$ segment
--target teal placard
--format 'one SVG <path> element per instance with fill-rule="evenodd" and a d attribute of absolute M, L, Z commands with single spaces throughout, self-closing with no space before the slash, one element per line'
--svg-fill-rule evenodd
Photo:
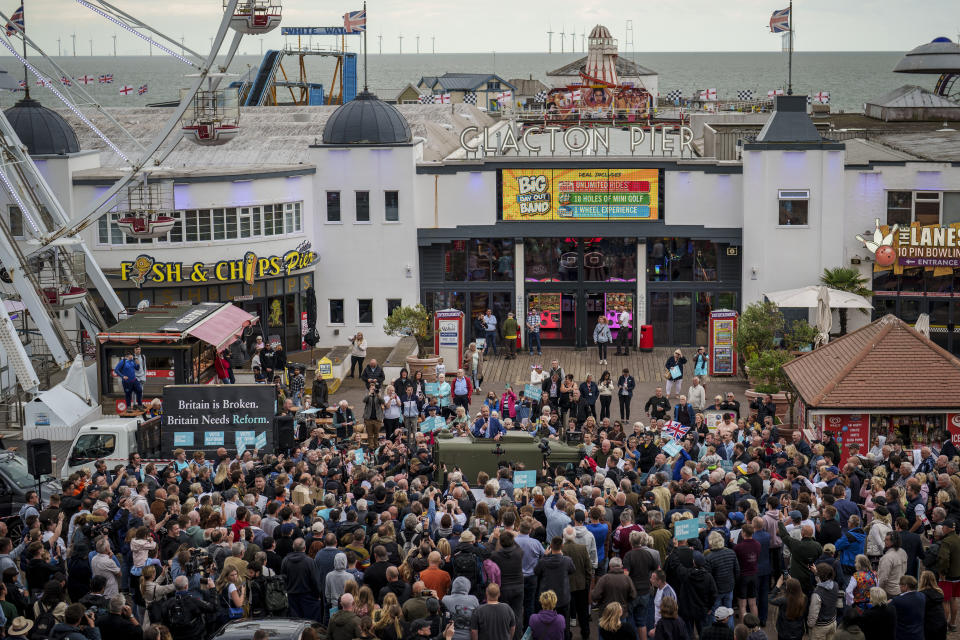
<path fill-rule="evenodd" d="M 663 453 L 669 457 L 672 457 L 676 455 L 680 452 L 682 448 L 680 444 L 676 441 L 671 439 L 663 447 Z"/>
<path fill-rule="evenodd" d="M 424 391 L 427 396 L 437 396 L 439 393 L 439 383 L 433 382 L 428 382 L 424 384 Z"/>
<path fill-rule="evenodd" d="M 257 434 L 255 443 L 258 450 L 263 450 L 267 448 L 267 437 L 266 432 L 262 432 Z"/>
<path fill-rule="evenodd" d="M 701 511 L 698 515 L 698 519 L 701 526 L 705 526 L 705 522 L 707 518 L 712 518 L 715 514 L 715 512 L 711 512 Z"/>
<path fill-rule="evenodd" d="M 526 384 L 524 388 L 524 393 L 525 397 L 531 399 L 535 400 L 539 400 L 541 396 L 542 392 L 542 388 L 538 385 L 534 384 Z"/>
<path fill-rule="evenodd" d="M 174 447 L 194 447 L 194 432 L 174 432 Z"/>
<path fill-rule="evenodd" d="M 256 443 L 256 435 L 255 431 L 237 431 L 235 434 L 235 441 L 238 452 L 243 451 L 248 444 L 255 445 Z"/>
<path fill-rule="evenodd" d="M 213 446 L 224 446 L 224 431 L 217 431 L 213 432 L 204 432 L 204 446 L 208 447 Z"/>
<path fill-rule="evenodd" d="M 681 540 L 697 538 L 699 534 L 700 521 L 696 519 L 691 519 L 689 520 L 681 520 L 674 523 L 674 538 L 677 540 Z"/>
<path fill-rule="evenodd" d="M 357 449 L 353 451 L 354 457 L 354 463 L 361 466 L 364 462 L 364 453 L 363 449 Z"/>
<path fill-rule="evenodd" d="M 527 488 L 536 486 L 536 471 L 531 470 L 527 471 L 514 471 L 513 482 L 514 488 Z"/>
<path fill-rule="evenodd" d="M 420 425 L 420 433 L 428 433 L 432 431 L 437 431 L 442 429 L 446 426 L 446 422 L 444 418 L 440 416 L 431 417 L 429 417 L 423 420 Z"/>

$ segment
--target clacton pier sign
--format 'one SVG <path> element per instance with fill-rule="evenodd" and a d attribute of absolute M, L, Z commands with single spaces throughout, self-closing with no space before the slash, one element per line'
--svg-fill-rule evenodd
<path fill-rule="evenodd" d="M 527 126 L 519 133 L 511 126 L 497 125 L 481 129 L 476 126 L 465 127 L 460 133 L 460 146 L 465 152 L 487 155 L 546 155 L 575 153 L 610 154 L 613 145 L 613 153 L 628 152 L 632 154 L 693 156 L 693 131 L 689 126 L 661 125 L 644 126 L 636 124 L 627 126 L 612 126 L 606 125 L 576 126 L 539 125 Z"/>

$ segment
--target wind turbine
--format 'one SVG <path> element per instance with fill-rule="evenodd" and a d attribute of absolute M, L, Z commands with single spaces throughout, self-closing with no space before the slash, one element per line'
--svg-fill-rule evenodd
<path fill-rule="evenodd" d="M 72 44 L 72 53 L 73 57 L 76 57 L 76 33 L 72 33 L 74 34 L 71 34 Z"/>
<path fill-rule="evenodd" d="M 562 55 L 565 51 L 564 47 L 565 45 L 565 33 L 562 29 L 559 34 L 561 37 L 561 53 Z"/>
<path fill-rule="evenodd" d="M 382 41 L 383 37 L 381 33 L 379 36 L 378 34 L 379 44 L 379 54 L 382 54 Z"/>
<path fill-rule="evenodd" d="M 418 34 L 416 37 L 416 52 L 419 56 L 420 50 L 420 37 Z"/>
<path fill-rule="evenodd" d="M 403 36 L 402 34 L 398 36 L 399 40 L 399 53 L 402 54 L 402 44 Z"/>
<path fill-rule="evenodd" d="M 552 26 L 553 25 L 549 26 L 547 33 L 548 35 L 548 54 L 552 54 L 552 37 L 554 32 L 552 30 Z"/>
<path fill-rule="evenodd" d="M 435 36 L 431 36 L 432 52 L 432 54 L 435 54 Z"/>

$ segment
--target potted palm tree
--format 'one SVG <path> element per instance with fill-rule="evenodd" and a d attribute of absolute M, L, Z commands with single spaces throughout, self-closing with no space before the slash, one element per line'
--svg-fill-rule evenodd
<path fill-rule="evenodd" d="M 867 297 L 873 296 L 873 292 L 866 287 L 867 279 L 861 276 L 857 270 L 845 267 L 839 267 L 832 269 L 825 269 L 823 274 L 820 278 L 820 283 L 830 288 L 836 289 Z M 840 331 L 839 335 L 843 336 L 847 333 L 848 309 L 844 308 L 838 308 Z M 868 313 L 866 309 L 861 309 L 861 313 Z"/>

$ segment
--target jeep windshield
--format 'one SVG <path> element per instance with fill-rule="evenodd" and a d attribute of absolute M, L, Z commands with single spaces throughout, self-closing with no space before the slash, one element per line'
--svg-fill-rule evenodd
<path fill-rule="evenodd" d="M 7 453 L 0 456 L 0 472 L 9 480 L 22 489 L 36 489 L 38 480 L 29 474 L 26 460 L 18 455 L 11 453 Z M 53 476 L 47 475 L 43 475 L 40 480 L 44 482 L 55 480 Z"/>

